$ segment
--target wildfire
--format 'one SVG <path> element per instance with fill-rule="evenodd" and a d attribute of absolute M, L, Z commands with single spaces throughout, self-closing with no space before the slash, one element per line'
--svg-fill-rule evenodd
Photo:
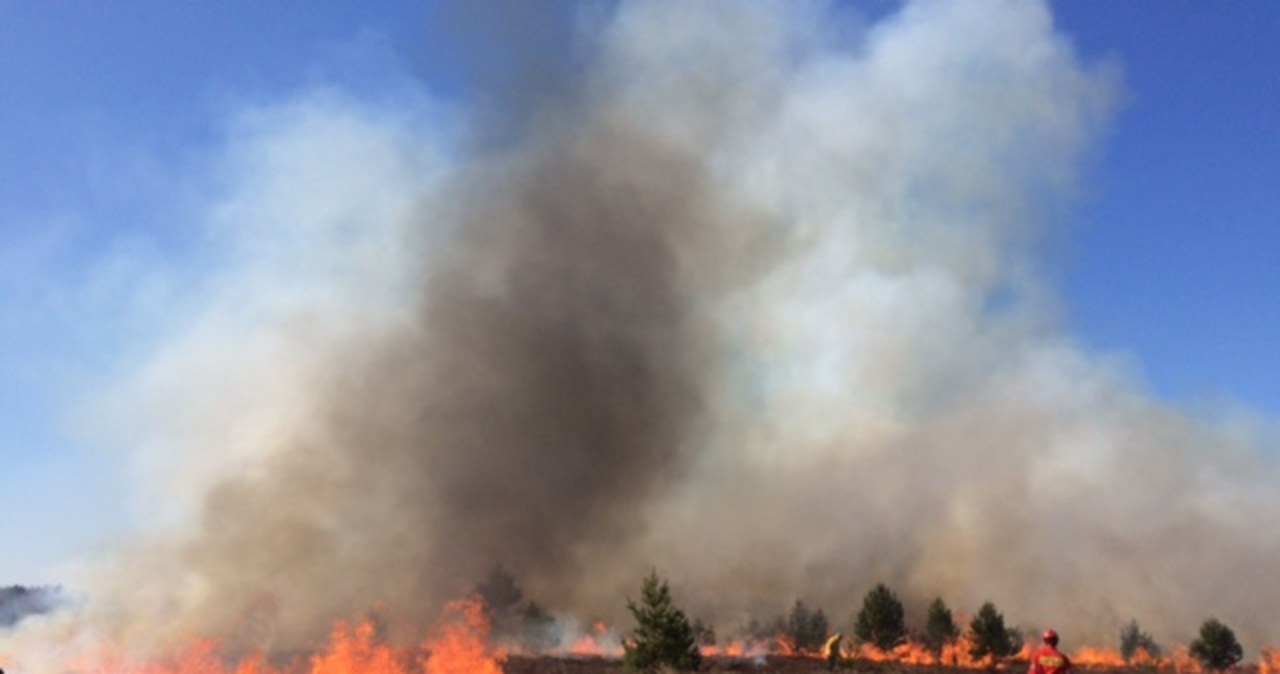
<path fill-rule="evenodd" d="M 63 670 L 80 674 L 502 674 L 507 652 L 494 648 L 490 640 L 490 626 L 481 602 L 471 599 L 450 602 L 424 642 L 417 646 L 399 647 L 383 641 L 373 620 L 336 623 L 324 645 L 309 657 L 300 657 L 287 664 L 273 663 L 262 653 L 235 658 L 227 656 L 213 640 L 192 640 L 183 651 L 160 661 L 138 663 L 112 650 L 100 649 L 90 657 L 81 657 Z M 847 645 L 841 654 L 848 659 L 922 667 L 942 666 L 963 669 L 991 668 L 993 660 L 969 655 L 972 643 L 967 635 L 944 646 L 938 655 L 918 643 L 908 642 L 886 652 L 867 644 Z M 1176 649 L 1167 657 L 1156 657 L 1139 648 L 1127 662 L 1117 651 L 1084 646 L 1069 655 L 1074 663 L 1083 668 L 1116 670 L 1138 666 L 1169 674 L 1203 674 L 1204 670 L 1184 646 Z M 723 646 L 702 646 L 703 656 L 761 660 L 768 655 L 817 658 L 818 654 L 796 649 L 784 634 L 772 640 L 734 640 Z M 554 650 L 562 655 L 612 658 L 621 656 L 623 649 L 614 632 L 606 624 L 598 622 L 569 646 Z M 1280 649 L 1261 648 L 1256 674 L 1280 674 Z M 1011 660 L 1026 659 L 1030 645 Z"/>
<path fill-rule="evenodd" d="M 724 646 L 706 645 L 700 647 L 702 655 L 706 657 L 722 657 L 744 659 L 757 659 L 762 658 L 768 654 L 770 649 L 766 643 L 757 641 L 748 642 L 741 640 L 735 640 Z"/>
<path fill-rule="evenodd" d="M 790 635 L 783 633 L 779 633 L 776 638 L 777 651 L 782 654 L 790 656 L 795 655 L 800 655 L 801 651 L 796 646 Z"/>
<path fill-rule="evenodd" d="M 342 621 L 335 625 L 326 644 L 312 656 L 281 667 L 274 666 L 261 654 L 253 654 L 238 660 L 226 657 L 213 640 L 194 640 L 184 652 L 160 661 L 136 663 L 109 649 L 101 649 L 91 657 L 80 657 L 68 670 L 84 674 L 503 674 L 500 664 L 505 658 L 505 653 L 493 651 L 489 643 L 489 625 L 479 601 L 467 599 L 449 603 L 427 641 L 418 648 L 401 648 L 382 642 L 372 619 L 350 624 Z"/>
<path fill-rule="evenodd" d="M 1199 674 L 1203 671 L 1200 663 L 1191 655 L 1188 648 L 1184 646 L 1175 649 L 1172 658 L 1172 663 L 1176 674 Z"/>
<path fill-rule="evenodd" d="M 1139 647 L 1134 652 L 1130 660 L 1130 664 L 1134 666 L 1151 667 L 1155 667 L 1161 664 L 1162 660 L 1148 651 L 1147 649 Z"/>
<path fill-rule="evenodd" d="M 488 637 L 490 627 L 482 606 L 478 601 L 471 599 L 451 602 L 446 607 L 443 618 L 437 626 L 435 638 L 424 646 L 428 654 L 424 667 L 425 674 L 501 674 L 500 661 L 505 659 L 505 654 L 490 652 Z M 356 670 L 342 674 L 356 674 Z M 382 670 L 371 670 L 380 674 Z"/>
<path fill-rule="evenodd" d="M 356 672 L 369 672 L 373 674 L 406 674 L 396 653 L 390 646 L 377 643 L 375 626 L 369 621 L 363 621 L 352 628 L 342 621 L 334 627 L 328 647 L 311 658 L 310 674 L 352 674 Z"/>
<path fill-rule="evenodd" d="M 1117 651 L 1088 647 L 1084 647 L 1072 653 L 1069 657 L 1075 665 L 1087 667 L 1122 667 L 1126 665 L 1124 658 Z"/>
<path fill-rule="evenodd" d="M 1259 670 L 1259 674 L 1280 674 L 1280 650 L 1273 648 L 1265 647 L 1261 649 L 1258 666 Z"/>
<path fill-rule="evenodd" d="M 991 667 L 994 659 L 990 656 L 978 658 L 972 655 L 973 643 L 971 636 L 966 634 L 958 639 L 945 644 L 941 650 L 939 661 L 941 665 L 971 669 L 987 669 Z M 1020 652 L 1019 657 L 1024 657 Z"/>
<path fill-rule="evenodd" d="M 566 650 L 569 655 L 578 656 L 621 657 L 623 649 L 617 639 L 603 622 L 596 621 L 592 626 L 591 630 L 571 643 Z"/>
<path fill-rule="evenodd" d="M 936 655 L 923 645 L 911 641 L 900 645 L 887 652 L 869 644 L 862 644 L 858 646 L 854 655 L 858 658 L 872 662 L 883 663 L 892 663 L 919 666 L 931 666 L 945 663 L 960 666 L 967 658 L 967 650 L 964 651 L 966 658 L 962 659 L 958 650 L 954 647 L 945 648 L 940 656 Z"/>

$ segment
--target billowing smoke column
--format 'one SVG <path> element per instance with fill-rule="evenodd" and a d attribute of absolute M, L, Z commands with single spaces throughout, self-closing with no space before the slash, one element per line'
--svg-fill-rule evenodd
<path fill-rule="evenodd" d="M 1233 625 L 1251 648 L 1280 637 L 1274 618 L 1280 589 L 1262 581 L 1280 552 L 1275 464 L 1257 427 L 1196 419 L 1148 399 L 1123 361 L 1086 352 L 1055 328 L 1053 299 L 1036 272 L 1044 230 L 1072 194 L 1077 163 L 1105 120 L 1117 80 L 1111 69 L 1083 67 L 1041 3 L 1016 0 L 915 1 L 874 23 L 826 3 L 655 2 L 622 2 L 584 38 L 583 78 L 551 101 L 532 96 L 518 136 L 466 152 L 458 114 L 416 99 L 395 110 L 326 92 L 244 116 L 225 159 L 225 187 L 204 216 L 225 254 L 175 313 L 157 348 L 109 398 L 163 512 L 153 534 L 96 571 L 91 617 L 114 639 L 152 641 L 210 632 L 244 646 L 293 648 L 323 634 L 332 620 L 373 609 L 406 638 L 416 638 L 440 606 L 501 562 L 531 596 L 560 611 L 622 619 L 624 598 L 652 566 L 672 580 L 693 613 L 730 628 L 752 613 L 777 614 L 798 596 L 844 621 L 873 582 L 887 581 L 918 607 L 937 594 L 963 612 L 990 598 L 1018 625 L 1052 624 L 1074 642 L 1108 643 L 1131 616 L 1162 638 L 1185 640 L 1210 613 Z"/>

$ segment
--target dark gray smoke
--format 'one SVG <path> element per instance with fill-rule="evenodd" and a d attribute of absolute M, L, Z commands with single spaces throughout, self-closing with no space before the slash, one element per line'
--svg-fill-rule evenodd
<path fill-rule="evenodd" d="M 17 585 L 0 588 L 0 627 L 12 627 L 27 617 L 47 614 L 68 603 L 59 587 L 29 587 Z"/>
<path fill-rule="evenodd" d="M 683 475 L 703 408 L 703 383 L 716 362 L 706 321 L 699 313 L 694 235 L 706 232 L 716 212 L 688 158 L 652 138 L 587 118 L 520 160 L 465 175 L 457 184 L 459 236 L 436 261 L 414 325 L 350 352 L 320 396 L 321 412 L 313 419 L 319 438 L 294 448 L 262 475 L 223 480 L 205 502 L 202 535 L 185 547 L 185 568 L 220 587 L 242 587 L 270 597 L 300 574 L 329 573 L 352 591 L 351 601 L 375 604 L 414 596 L 414 625 L 421 625 L 448 596 L 461 593 L 495 562 L 502 562 L 542 588 L 566 594 L 590 569 L 580 557 L 582 542 L 623 549 L 644 530 L 643 506 Z"/>
<path fill-rule="evenodd" d="M 494 563 L 504 563 L 555 607 L 593 601 L 591 548 L 622 556 L 647 531 L 646 507 L 683 478 L 704 426 L 706 385 L 721 362 L 710 303 L 766 258 L 751 241 L 761 229 L 746 209 L 726 203 L 710 188 L 696 152 L 606 109 L 565 97 L 516 151 L 497 150 L 460 168 L 446 180 L 439 199 L 414 210 L 407 227 L 448 231 L 423 253 L 414 309 L 394 327 L 363 336 L 323 364 L 323 380 L 306 394 L 307 417 L 299 438 L 280 437 L 257 468 L 213 480 L 200 506 L 196 533 L 156 543 L 169 552 L 132 554 L 118 574 L 152 574 L 157 559 L 208 594 L 189 629 L 229 634 L 246 646 L 290 645 L 322 633 L 335 616 L 376 608 L 413 639 L 446 600 L 464 593 Z M 153 601 L 170 601 L 164 588 Z"/>
<path fill-rule="evenodd" d="M 687 252 L 694 233 L 707 230 L 708 194 L 688 158 L 626 128 L 603 128 L 589 118 L 506 175 L 480 179 L 467 187 L 462 240 L 433 275 L 421 315 L 422 330 L 398 341 L 359 375 L 371 383 L 356 394 L 338 394 L 338 427 L 353 429 L 352 447 L 388 447 L 390 461 L 415 477 L 403 488 L 441 554 L 433 555 L 426 574 L 474 581 L 477 565 L 502 560 L 538 577 L 585 572 L 573 558 L 582 539 L 620 546 L 636 535 L 642 505 L 682 472 L 691 448 L 690 435 L 702 413 L 703 382 L 714 362 Z M 403 403 L 410 425 L 387 438 L 386 425 L 369 423 L 389 401 Z M 367 476 L 372 487 L 386 476 L 380 467 Z"/>

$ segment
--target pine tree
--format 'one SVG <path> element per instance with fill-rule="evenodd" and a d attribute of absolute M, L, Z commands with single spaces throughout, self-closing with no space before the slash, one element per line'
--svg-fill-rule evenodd
<path fill-rule="evenodd" d="M 877 585 L 865 596 L 862 608 L 857 615 L 855 625 L 855 635 L 862 641 L 870 643 L 882 651 L 887 652 L 905 642 L 906 636 L 903 605 L 896 596 L 888 587 L 882 583 Z"/>
<path fill-rule="evenodd" d="M 684 612 L 674 605 L 668 584 L 653 571 L 643 580 L 640 603 L 627 600 L 627 606 L 636 621 L 637 626 L 626 644 L 624 662 L 628 668 L 639 670 L 651 670 L 662 665 L 667 665 L 680 670 L 692 671 L 697 669 L 701 661 L 701 656 L 694 631 Z"/>
<path fill-rule="evenodd" d="M 1239 662 L 1242 657 L 1242 649 L 1233 631 L 1215 618 L 1211 618 L 1201 625 L 1199 638 L 1190 644 L 1190 653 L 1208 670 L 1221 671 Z"/>
<path fill-rule="evenodd" d="M 785 633 L 790 639 L 792 646 L 797 650 L 807 650 L 809 646 L 809 638 L 808 633 L 810 618 L 810 612 L 802 600 L 797 598 L 787 616 Z"/>
<path fill-rule="evenodd" d="M 985 602 L 971 622 L 970 627 L 973 642 L 970 648 L 970 655 L 975 658 L 985 658 L 989 656 L 996 660 L 1017 653 L 1021 646 L 1021 638 L 1018 632 L 1006 628 L 1003 617 L 991 602 Z"/>
<path fill-rule="evenodd" d="M 1158 657 L 1161 652 L 1159 647 L 1149 633 L 1143 632 L 1135 618 L 1129 622 L 1122 630 L 1120 636 L 1120 653 L 1127 664 L 1131 662 L 1140 649 L 1153 657 Z"/>
<path fill-rule="evenodd" d="M 705 623 L 699 618 L 695 618 L 692 624 L 692 627 L 696 642 L 701 646 L 712 646 L 716 645 L 717 637 L 714 628 L 710 625 Z"/>
<path fill-rule="evenodd" d="M 798 650 L 810 652 L 817 652 L 821 647 L 826 639 L 829 626 L 825 613 L 820 608 L 811 612 L 802 600 L 796 600 L 786 620 L 785 633 L 791 640 L 794 647 Z"/>
<path fill-rule="evenodd" d="M 811 651 L 818 652 L 824 644 L 827 638 L 830 629 L 829 622 L 823 610 L 819 607 L 811 616 L 809 628 L 809 633 L 811 637 Z"/>
<path fill-rule="evenodd" d="M 952 613 L 940 597 L 932 602 L 929 607 L 923 635 L 923 643 L 935 656 L 939 656 L 944 646 L 951 642 L 959 636 L 959 630 L 954 621 Z"/>

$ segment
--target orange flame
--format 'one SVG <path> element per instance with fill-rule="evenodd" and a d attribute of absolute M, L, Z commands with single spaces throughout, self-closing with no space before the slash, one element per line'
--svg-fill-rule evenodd
<path fill-rule="evenodd" d="M 1143 667 L 1157 667 L 1165 665 L 1165 661 L 1149 652 L 1146 648 L 1137 647 L 1131 656 L 1129 665 Z"/>
<path fill-rule="evenodd" d="M 184 651 L 164 660 L 139 664 L 112 648 L 100 647 L 90 656 L 85 652 L 62 670 L 79 674 L 501 674 L 507 653 L 491 646 L 489 624 L 480 601 L 469 599 L 449 602 L 426 642 L 418 648 L 401 648 L 382 642 L 371 619 L 355 623 L 337 622 L 326 644 L 310 658 L 299 658 L 287 665 L 272 665 L 260 652 L 237 660 L 227 657 L 213 640 L 193 640 Z M 971 636 L 966 635 L 944 646 L 937 657 L 920 643 L 908 642 L 886 652 L 867 644 L 848 646 L 844 655 L 875 663 L 890 663 L 920 667 L 989 668 L 994 660 L 970 656 Z M 1205 674 L 1201 665 L 1184 646 L 1176 648 L 1169 657 L 1158 657 L 1138 648 L 1127 664 L 1117 651 L 1083 646 L 1071 654 L 1072 662 L 1082 668 L 1111 669 L 1147 667 L 1165 674 Z M 802 658 L 815 658 L 819 655 L 797 649 L 788 635 L 780 634 L 771 640 L 735 640 L 724 646 L 701 646 L 702 655 L 735 658 L 761 658 L 770 653 Z M 588 632 L 561 654 L 610 657 L 622 655 L 622 646 L 606 625 L 596 621 Z M 1280 674 L 1280 650 L 1267 646 L 1260 651 L 1256 674 Z M 1028 644 L 1015 659 L 1026 659 L 1032 646 Z"/>
<path fill-rule="evenodd" d="M 777 652 L 789 656 L 798 655 L 799 652 L 792 638 L 787 633 L 779 633 L 776 637 Z"/>
<path fill-rule="evenodd" d="M 1190 653 L 1187 647 L 1183 646 L 1175 649 L 1172 658 L 1173 668 L 1177 674 L 1199 674 L 1203 671 L 1200 663 Z"/>
<path fill-rule="evenodd" d="M 1259 674 L 1280 674 L 1280 650 L 1269 647 L 1263 647 L 1260 652 L 1258 666 L 1259 670 Z"/>
<path fill-rule="evenodd" d="M 700 653 L 705 657 L 741 657 L 744 650 L 743 643 L 739 641 L 735 641 L 725 646 L 707 645 L 700 645 Z"/>
<path fill-rule="evenodd" d="M 991 655 L 977 658 L 970 654 L 974 645 L 971 635 L 965 634 L 959 638 L 944 645 L 941 658 L 942 664 L 957 667 L 969 669 L 988 669 L 994 664 L 994 659 Z"/>
<path fill-rule="evenodd" d="M 767 643 L 756 641 L 735 640 L 724 646 L 706 645 L 700 647 L 701 653 L 707 657 L 724 657 L 741 659 L 746 658 L 761 658 L 768 654 L 770 649 Z"/>
<path fill-rule="evenodd" d="M 358 672 L 373 674 L 407 674 L 391 646 L 376 643 L 376 628 L 370 620 L 364 620 L 353 628 L 341 621 L 334 627 L 329 644 L 326 649 L 311 658 L 311 674 L 351 674 Z"/>
<path fill-rule="evenodd" d="M 1069 656 L 1073 664 L 1086 667 L 1124 667 L 1126 663 L 1120 653 L 1112 650 L 1088 647 L 1082 647 Z"/>
<path fill-rule="evenodd" d="M 605 656 L 605 648 L 591 635 L 584 635 L 575 641 L 568 647 L 567 651 L 570 655 L 581 656 Z"/>
<path fill-rule="evenodd" d="M 889 651 L 884 651 L 870 644 L 861 644 L 858 648 L 856 655 L 862 659 L 879 663 L 896 663 L 912 665 L 935 665 L 938 659 L 924 647 L 914 643 L 904 643 Z"/>
<path fill-rule="evenodd" d="M 424 646 L 430 655 L 425 659 L 424 674 L 503 674 L 499 662 L 505 659 L 505 653 L 494 653 L 489 650 L 488 639 L 490 626 L 480 602 L 474 599 L 453 601 L 447 605 L 443 617 L 436 627 L 436 636 Z M 345 674 L 364 673 L 359 670 L 353 670 Z M 385 674 L 399 674 L 388 669 Z M 383 674 L 383 670 L 366 670 Z"/>
<path fill-rule="evenodd" d="M 351 625 L 342 621 L 335 625 L 325 646 L 309 659 L 300 659 L 282 669 L 272 666 L 262 654 L 250 655 L 231 665 L 212 640 L 194 640 L 186 650 L 175 657 L 143 664 L 133 663 L 111 648 L 101 648 L 91 657 L 87 655 L 74 660 L 69 671 L 84 674 L 503 674 L 500 665 L 506 653 L 491 651 L 489 644 L 489 625 L 480 603 L 472 599 L 448 603 L 429 640 L 420 650 L 399 648 L 380 642 L 374 622 L 367 620 Z"/>
<path fill-rule="evenodd" d="M 623 653 L 623 648 L 616 638 L 611 636 L 610 630 L 605 623 L 598 621 L 593 624 L 590 632 L 581 636 L 568 646 L 566 651 L 569 655 L 593 657 L 621 657 Z"/>
<path fill-rule="evenodd" d="M 262 655 L 257 655 L 240 662 L 236 669 L 236 674 L 279 674 L 276 670 L 266 663 L 265 659 Z"/>

